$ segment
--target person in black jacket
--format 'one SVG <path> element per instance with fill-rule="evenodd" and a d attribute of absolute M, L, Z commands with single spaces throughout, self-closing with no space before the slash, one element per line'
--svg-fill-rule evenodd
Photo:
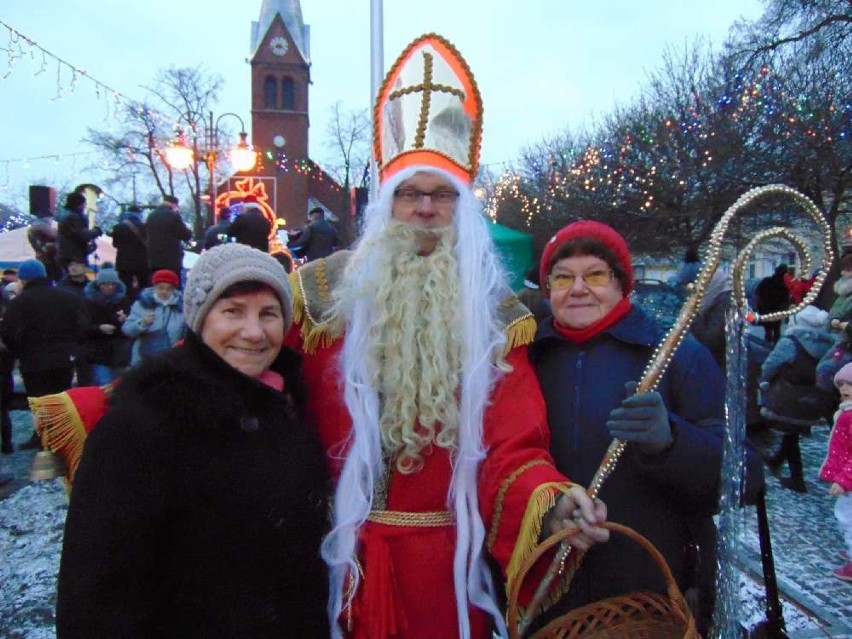
<path fill-rule="evenodd" d="M 272 225 L 253 196 L 246 196 L 240 212 L 230 226 L 227 233 L 236 242 L 244 244 L 265 252 L 269 252 L 269 237 L 272 229 Z"/>
<path fill-rule="evenodd" d="M 231 209 L 227 206 L 222 206 L 217 213 L 217 222 L 205 230 L 203 241 L 203 249 L 208 250 L 223 243 L 227 239 L 230 222 Z"/>
<path fill-rule="evenodd" d="M 19 268 L 19 277 L 23 283 L 23 291 L 10 302 L 0 328 L 0 336 L 13 357 L 17 359 L 27 395 L 34 397 L 62 392 L 71 386 L 73 371 L 73 357 L 76 352 L 78 338 L 86 322 L 86 310 L 83 302 L 73 294 L 52 286 L 46 278 L 46 269 L 40 261 L 33 259 L 22 262 Z M 38 438 L 34 438 L 27 447 L 38 447 Z"/>
<path fill-rule="evenodd" d="M 309 212 L 310 224 L 290 241 L 293 245 L 297 246 L 299 254 L 304 256 L 307 261 L 323 258 L 328 256 L 341 247 L 341 241 L 337 231 L 325 218 L 324 208 L 316 207 Z"/>
<path fill-rule="evenodd" d="M 761 279 L 756 289 L 757 302 L 756 310 L 762 315 L 786 310 L 790 306 L 791 300 L 788 287 L 783 279 L 789 268 L 785 264 L 781 264 L 775 268 L 773 275 Z M 781 329 L 781 320 L 769 321 L 760 320 L 760 324 L 764 327 L 765 339 L 770 345 L 774 345 L 780 337 Z"/>
<path fill-rule="evenodd" d="M 114 380 L 124 367 L 130 365 L 132 341 L 120 330 L 130 311 L 130 303 L 124 285 L 113 268 L 101 268 L 94 281 L 89 281 L 84 290 L 84 297 L 88 308 L 89 323 L 84 331 L 81 341 L 81 349 L 87 361 L 92 367 L 93 382 L 98 385 L 104 385 Z"/>
<path fill-rule="evenodd" d="M 13 371 L 15 362 L 14 357 L 0 338 L 0 453 L 7 454 L 14 452 L 14 446 L 12 440 L 12 427 L 9 410 L 14 391 Z M 5 288 L 0 287 L 0 319 L 4 315 L 11 301 Z"/>
<path fill-rule="evenodd" d="M 189 274 L 184 301 L 187 335 L 183 344 L 159 354 L 128 371 L 112 395 L 107 412 L 88 437 L 75 476 L 65 529 L 57 598 L 57 639 L 250 638 L 254 639 L 327 638 L 330 634 L 327 615 L 328 579 L 319 544 L 326 529 L 328 477 L 323 448 L 316 433 L 302 419 L 303 396 L 296 354 L 281 347 L 292 318 L 290 286 L 282 267 L 271 257 L 241 244 L 226 244 L 204 252 Z"/>
<path fill-rule="evenodd" d="M 116 259 L 115 266 L 119 277 L 124 284 L 130 299 L 134 300 L 142 289 L 149 286 L 149 274 L 148 270 L 146 229 L 141 217 L 141 209 L 134 205 L 127 209 L 110 233 L 113 246 L 116 250 Z"/>
<path fill-rule="evenodd" d="M 84 212 L 86 202 L 84 194 L 73 192 L 68 194 L 64 207 L 67 211 L 59 217 L 58 228 L 58 259 L 60 267 L 65 268 L 69 261 L 77 261 L 88 265 L 87 256 L 95 249 L 93 241 L 102 235 L 101 229 L 96 226 L 90 229 Z"/>
<path fill-rule="evenodd" d="M 163 199 L 163 203 L 148 215 L 146 222 L 146 231 L 148 247 L 147 257 L 149 270 L 149 274 L 162 269 L 167 269 L 179 274 L 182 272 L 183 247 L 182 243 L 188 241 L 192 235 L 190 230 L 184 223 L 179 214 L 179 202 L 176 197 L 167 195 Z"/>
<path fill-rule="evenodd" d="M 56 284 L 57 288 L 71 292 L 82 300 L 86 299 L 85 290 L 90 281 L 88 277 L 86 264 L 71 260 L 66 267 L 66 273 Z M 88 386 L 94 384 L 93 367 L 87 360 L 84 350 L 84 345 L 85 336 L 81 333 L 77 351 L 74 357 L 74 369 L 77 386 Z"/>

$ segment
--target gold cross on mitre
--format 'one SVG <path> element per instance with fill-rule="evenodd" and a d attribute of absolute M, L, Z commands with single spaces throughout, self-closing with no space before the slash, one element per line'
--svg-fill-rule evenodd
<path fill-rule="evenodd" d="M 472 182 L 478 169 L 482 130 L 482 100 L 472 75 L 464 59 L 451 43 L 437 34 L 427 34 L 412 42 L 399 57 L 389 71 L 380 90 L 374 109 L 374 150 L 382 180 L 402 169 L 413 166 L 430 166 L 446 170 L 466 182 Z"/>

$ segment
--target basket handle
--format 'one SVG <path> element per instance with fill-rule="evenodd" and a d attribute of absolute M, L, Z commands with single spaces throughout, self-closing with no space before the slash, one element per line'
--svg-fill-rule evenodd
<path fill-rule="evenodd" d="M 507 623 L 511 639 L 519 639 L 518 628 L 520 613 L 518 603 L 519 592 L 528 572 L 546 552 L 572 535 L 576 534 L 578 527 L 572 525 L 562 529 L 545 540 L 528 556 L 520 568 L 517 577 L 508 593 Z M 621 534 L 631 539 L 640 545 L 651 557 L 657 565 L 662 573 L 666 584 L 668 597 L 681 609 L 688 609 L 685 600 L 666 560 L 653 544 L 645 537 L 630 527 L 613 522 L 602 522 L 599 526 Z M 583 553 L 578 555 L 577 562 L 582 561 Z"/>

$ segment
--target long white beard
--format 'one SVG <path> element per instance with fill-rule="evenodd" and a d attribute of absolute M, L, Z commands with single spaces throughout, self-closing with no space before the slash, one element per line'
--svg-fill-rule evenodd
<path fill-rule="evenodd" d="M 358 297 L 370 299 L 372 322 L 364 356 L 373 385 L 381 399 L 380 431 L 384 455 L 394 459 L 399 472 L 410 473 L 418 470 L 433 444 L 449 449 L 456 446 L 459 420 L 457 393 L 459 387 L 462 353 L 458 266 L 452 250 L 455 239 L 454 226 L 424 231 L 392 220 L 386 232 L 358 250 L 376 251 L 379 258 L 368 276 L 358 270 L 357 255 L 336 292 L 335 317 L 345 319 Z M 434 251 L 426 256 L 417 255 L 423 241 L 437 241 Z"/>

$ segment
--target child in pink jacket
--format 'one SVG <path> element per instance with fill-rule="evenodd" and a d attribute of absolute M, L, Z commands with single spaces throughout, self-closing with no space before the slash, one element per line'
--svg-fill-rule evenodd
<path fill-rule="evenodd" d="M 848 363 L 835 374 L 834 381 L 840 392 L 841 402 L 838 410 L 835 415 L 835 421 L 830 438 L 827 457 L 820 471 L 820 478 L 831 483 L 828 490 L 829 494 L 838 497 L 835 507 L 835 515 L 840 525 L 845 542 L 846 548 L 839 553 L 845 563 L 832 571 L 835 577 L 847 581 L 852 581 L 852 363 Z"/>

